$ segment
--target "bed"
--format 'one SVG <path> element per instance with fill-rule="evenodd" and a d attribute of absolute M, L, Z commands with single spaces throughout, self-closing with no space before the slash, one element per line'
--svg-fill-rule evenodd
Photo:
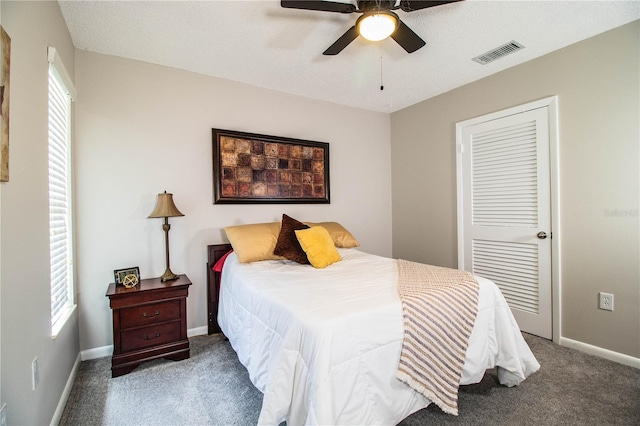
<path fill-rule="evenodd" d="M 232 248 L 229 244 L 208 245 L 209 303 L 209 332 L 223 332 L 248 372 L 252 382 L 264 395 L 259 424 L 317 425 L 324 424 L 396 424 L 414 412 L 428 406 L 431 401 L 395 378 L 403 340 L 403 321 L 401 303 L 397 292 L 395 260 L 366 253 L 355 247 L 337 249 L 342 260 L 322 270 L 278 258 L 241 264 L 235 252 L 228 253 L 221 273 L 211 271 L 216 262 Z M 460 381 L 461 386 L 480 382 L 486 370 L 497 367 L 500 382 L 507 386 L 517 385 L 540 367 L 526 343 L 504 298 L 495 284 L 481 277 L 476 277 L 479 285 L 478 310 L 470 337 Z"/>

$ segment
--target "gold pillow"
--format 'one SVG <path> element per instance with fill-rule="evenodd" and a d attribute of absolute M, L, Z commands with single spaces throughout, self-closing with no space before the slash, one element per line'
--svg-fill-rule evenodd
<path fill-rule="evenodd" d="M 271 223 L 263 223 L 233 226 L 225 227 L 224 230 L 238 258 L 240 263 L 246 263 L 264 260 L 280 260 L 285 258 L 275 255 L 274 252 L 280 230 L 280 222 L 273 222 Z"/>
<path fill-rule="evenodd" d="M 323 226 L 315 226 L 308 229 L 294 231 L 299 242 L 302 248 L 305 252 L 309 261 L 314 268 L 324 268 L 332 264 L 341 260 L 341 256 L 336 249 L 332 238 L 328 231 Z"/>
<path fill-rule="evenodd" d="M 316 226 L 321 226 L 325 228 L 329 233 L 333 240 L 336 247 L 347 248 L 359 247 L 359 242 L 355 238 L 349 231 L 340 224 L 336 222 L 323 222 L 319 223 L 307 222 L 303 222 L 307 225 L 311 227 Z"/>

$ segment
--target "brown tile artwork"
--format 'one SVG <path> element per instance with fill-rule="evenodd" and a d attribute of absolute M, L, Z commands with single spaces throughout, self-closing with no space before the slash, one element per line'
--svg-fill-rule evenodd
<path fill-rule="evenodd" d="M 213 129 L 214 159 L 214 203 L 251 203 L 255 202 L 280 203 L 329 203 L 328 152 L 328 144 L 326 143 L 251 134 Z"/>

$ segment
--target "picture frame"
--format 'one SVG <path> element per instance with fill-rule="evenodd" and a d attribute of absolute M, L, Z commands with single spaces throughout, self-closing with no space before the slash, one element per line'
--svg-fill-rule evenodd
<path fill-rule="evenodd" d="M 330 203 L 329 154 L 329 143 L 219 129 L 213 128 L 212 132 L 213 158 L 213 192 L 214 204 L 241 204 Z"/>
<path fill-rule="evenodd" d="M 139 282 L 140 278 L 140 274 L 139 267 L 130 267 L 128 268 L 114 270 L 114 281 L 116 285 L 123 285 L 122 281 L 123 281 L 124 277 L 130 274 L 134 274 L 138 280 Z"/>
<path fill-rule="evenodd" d="M 10 111 L 10 79 L 11 39 L 2 26 L 0 26 L 0 182 L 9 182 L 9 133 Z"/>

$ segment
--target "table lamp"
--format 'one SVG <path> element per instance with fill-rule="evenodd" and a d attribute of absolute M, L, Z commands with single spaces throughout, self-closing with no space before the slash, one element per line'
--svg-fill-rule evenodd
<path fill-rule="evenodd" d="M 162 193 L 158 194 L 157 204 L 153 212 L 147 218 L 164 218 L 163 229 L 165 233 L 166 269 L 164 273 L 161 277 L 162 282 L 174 280 L 178 279 L 178 275 L 174 274 L 170 269 L 169 246 L 169 234 L 170 226 L 168 222 L 169 217 L 185 216 L 176 207 L 173 201 L 172 194 L 165 191 Z"/>

